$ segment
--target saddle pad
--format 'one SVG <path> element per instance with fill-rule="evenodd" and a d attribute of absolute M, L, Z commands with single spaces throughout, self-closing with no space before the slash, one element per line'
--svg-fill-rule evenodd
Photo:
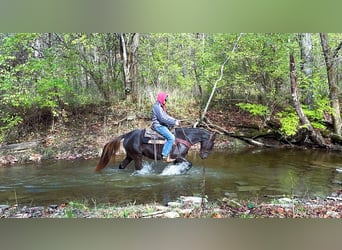
<path fill-rule="evenodd" d="M 150 128 L 146 128 L 145 131 L 144 137 L 156 139 L 164 140 L 164 137 L 162 136 L 156 131 Z"/>
<path fill-rule="evenodd" d="M 150 128 L 146 128 L 145 131 L 143 139 L 143 143 L 152 144 L 165 144 L 166 140 L 165 138 L 156 131 Z M 170 131 L 173 133 L 174 133 L 174 131 Z"/>
<path fill-rule="evenodd" d="M 165 144 L 166 140 L 156 140 L 150 139 L 152 140 L 148 140 L 147 143 L 150 144 Z"/>

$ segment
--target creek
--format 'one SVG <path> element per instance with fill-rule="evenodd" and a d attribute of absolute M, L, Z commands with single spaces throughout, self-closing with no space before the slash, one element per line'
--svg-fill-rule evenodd
<path fill-rule="evenodd" d="M 201 195 L 203 190 L 209 201 L 219 199 L 228 196 L 239 199 L 258 200 L 268 199 L 272 197 L 295 196 L 303 198 L 324 197 L 329 196 L 334 190 L 341 189 L 342 177 L 340 170 L 342 166 L 342 155 L 338 153 L 314 150 L 243 149 L 245 150 L 229 150 L 212 152 L 207 159 L 201 160 L 197 152 L 191 152 L 187 157 L 194 164 L 187 173 L 178 175 L 165 175 L 161 174 L 166 165 L 160 162 L 146 161 L 143 171 L 136 172 L 131 164 L 124 170 L 118 169 L 118 165 L 123 156 L 119 156 L 116 162 L 112 162 L 100 173 L 93 172 L 98 159 L 90 160 L 60 161 L 45 161 L 35 164 L 18 165 L 13 167 L 0 168 L 0 204 L 57 205 L 71 201 L 83 202 L 92 205 L 103 203 L 122 205 L 129 203 L 145 203 L 156 202 L 164 204 L 170 201 L 174 201 L 181 196 Z"/>

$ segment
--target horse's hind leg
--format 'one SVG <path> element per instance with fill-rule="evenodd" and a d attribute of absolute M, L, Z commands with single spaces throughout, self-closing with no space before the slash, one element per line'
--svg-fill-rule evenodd
<path fill-rule="evenodd" d="M 143 156 L 141 155 L 139 155 L 134 158 L 135 168 L 137 170 L 141 170 L 142 168 L 142 162 Z"/>
<path fill-rule="evenodd" d="M 126 156 L 126 158 L 120 163 L 119 168 L 120 169 L 125 169 L 127 166 L 132 160 L 132 158 L 128 156 Z"/>

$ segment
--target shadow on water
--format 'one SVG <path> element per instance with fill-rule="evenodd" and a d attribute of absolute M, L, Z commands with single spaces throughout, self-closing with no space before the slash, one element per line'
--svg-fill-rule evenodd
<path fill-rule="evenodd" d="M 336 169 L 342 167 L 341 154 L 318 151 L 254 149 L 241 151 L 215 151 L 205 160 L 201 160 L 197 153 L 190 154 L 188 158 L 193 164 L 192 168 L 184 174 L 180 174 L 174 169 L 168 169 L 168 174 L 162 175 L 167 172 L 165 163 L 145 162 L 145 167 L 140 171 L 135 171 L 132 164 L 123 170 L 118 169 L 119 161 L 112 163 L 100 173 L 93 173 L 97 160 L 86 160 L 46 162 L 0 169 L 0 204 L 12 204 L 17 202 L 21 204 L 42 205 L 59 204 L 64 202 L 73 201 L 87 202 L 89 205 L 101 203 L 119 204 L 152 202 L 165 203 L 172 201 L 183 195 L 200 195 L 203 189 L 203 168 L 205 168 L 205 192 L 209 200 L 220 199 L 226 195 L 243 199 L 262 199 L 266 197 L 289 195 L 295 195 L 300 197 L 327 196 L 335 189 L 341 188 L 342 176 Z"/>

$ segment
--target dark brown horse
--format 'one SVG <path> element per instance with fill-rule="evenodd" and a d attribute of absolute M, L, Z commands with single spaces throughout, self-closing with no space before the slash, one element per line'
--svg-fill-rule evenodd
<path fill-rule="evenodd" d="M 121 140 L 123 140 L 123 146 L 126 152 L 126 158 L 120 163 L 119 168 L 124 169 L 133 160 L 135 163 L 135 169 L 138 170 L 142 169 L 142 164 L 143 156 L 153 159 L 160 160 L 162 159 L 161 153 L 163 144 L 148 143 L 148 139 L 145 135 L 146 129 L 137 129 L 117 137 L 105 144 L 100 160 L 95 169 L 95 171 L 99 171 L 105 167 L 111 159 L 116 154 L 120 147 Z M 171 153 L 171 158 L 182 159 L 179 161 L 184 161 L 187 154 L 191 146 L 197 143 L 200 143 L 200 157 L 203 159 L 207 158 L 209 153 L 213 148 L 216 134 L 201 128 L 176 128 L 175 131 L 176 142 L 173 146 Z"/>

